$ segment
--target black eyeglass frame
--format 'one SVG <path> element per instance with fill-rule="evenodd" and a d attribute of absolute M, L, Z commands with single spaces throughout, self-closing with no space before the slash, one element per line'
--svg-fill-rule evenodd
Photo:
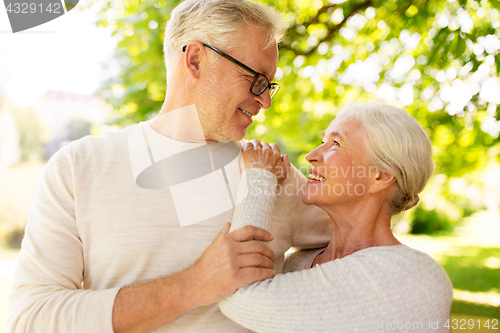
<path fill-rule="evenodd" d="M 273 98 L 280 88 L 279 84 L 270 82 L 269 78 L 265 75 L 252 69 L 246 65 L 234 58 L 222 51 L 214 47 L 204 43 L 200 43 L 204 46 L 209 48 L 228 60 L 244 69 L 254 75 L 254 79 L 250 88 L 250 92 L 256 96 L 260 96 L 268 87 L 270 94 L 270 98 Z M 263 84 L 256 92 L 252 91 L 257 82 L 260 77 L 264 77 L 267 84 Z M 182 49 L 183 53 L 186 51 L 187 46 L 186 44 Z"/>

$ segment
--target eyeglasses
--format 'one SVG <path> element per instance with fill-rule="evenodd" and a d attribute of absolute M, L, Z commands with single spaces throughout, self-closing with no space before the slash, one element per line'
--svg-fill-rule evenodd
<path fill-rule="evenodd" d="M 270 96 L 272 99 L 278 91 L 280 87 L 277 83 L 271 83 L 267 77 L 267 76 L 254 70 L 227 54 L 214 47 L 204 43 L 202 45 L 209 48 L 228 60 L 239 66 L 254 75 L 254 79 L 250 88 L 250 92 L 256 96 L 260 96 L 268 87 L 269 89 Z M 183 52 L 185 52 L 187 45 L 184 45 L 182 49 Z"/>

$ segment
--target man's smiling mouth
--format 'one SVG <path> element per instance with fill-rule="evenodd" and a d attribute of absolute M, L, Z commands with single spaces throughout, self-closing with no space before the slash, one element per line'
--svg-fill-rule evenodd
<path fill-rule="evenodd" d="M 251 118 L 253 115 L 247 111 L 244 110 L 240 108 L 238 109 L 241 111 L 246 115 Z"/>

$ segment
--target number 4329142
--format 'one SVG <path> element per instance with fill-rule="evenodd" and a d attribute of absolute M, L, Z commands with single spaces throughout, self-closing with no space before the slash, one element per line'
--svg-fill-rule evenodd
<path fill-rule="evenodd" d="M 472 319 L 467 320 L 465 319 L 452 319 L 450 325 L 450 320 L 447 320 L 443 327 L 450 329 L 458 330 L 465 329 L 471 329 L 475 328 L 480 329 L 492 329 L 497 330 L 499 329 L 498 324 L 498 319 L 492 319 L 488 319 L 481 324 L 481 318 L 475 321 Z"/>
<path fill-rule="evenodd" d="M 17 14 L 22 13 L 40 13 L 47 12 L 57 14 L 61 14 L 62 7 L 60 3 L 50 3 L 44 8 L 43 4 L 29 3 L 9 3 L 6 9 L 8 13 L 13 13 Z"/>

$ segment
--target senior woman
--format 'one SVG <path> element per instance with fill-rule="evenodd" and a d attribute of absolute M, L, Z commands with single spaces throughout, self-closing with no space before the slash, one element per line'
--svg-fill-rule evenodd
<path fill-rule="evenodd" d="M 221 312 L 241 325 L 256 332 L 323 331 L 369 332 L 377 330 L 393 330 L 398 332 L 449 331 L 444 325 L 449 318 L 453 287 L 443 268 L 426 254 L 401 244 L 391 231 L 391 217 L 416 205 L 421 192 L 433 171 L 430 140 L 416 120 L 402 110 L 382 104 L 371 103 L 363 105 L 353 104 L 342 109 L 324 133 L 322 144 L 305 156 L 311 165 L 308 183 L 302 198 L 304 203 L 321 207 L 330 216 L 333 227 L 330 244 L 325 249 L 296 252 L 285 261 L 284 274 L 240 288 L 236 293 L 219 303 Z M 287 190 L 277 186 L 271 159 L 277 159 L 276 149 L 265 143 L 254 143 L 246 142 L 243 153 L 247 167 L 257 164 L 260 168 L 248 168 L 244 173 L 238 195 L 240 199 L 233 220 L 233 230 L 249 223 L 273 231 L 269 223 L 276 190 Z"/>

